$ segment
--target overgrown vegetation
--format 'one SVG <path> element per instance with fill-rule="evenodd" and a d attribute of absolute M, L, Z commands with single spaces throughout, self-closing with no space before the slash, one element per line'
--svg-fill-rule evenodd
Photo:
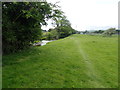
<path fill-rule="evenodd" d="M 57 32 L 55 30 L 48 33 L 47 34 L 47 39 L 58 39 L 57 33 L 59 32 L 61 32 L 60 30 L 62 29 L 62 34 L 60 33 L 59 36 L 59 37 L 63 37 L 63 32 L 65 31 L 64 35 L 65 35 L 64 37 L 68 36 L 68 32 L 66 34 L 66 32 L 73 28 L 66 28 L 66 29 L 63 27 L 61 27 L 69 24 L 69 23 L 67 19 L 65 17 L 63 13 L 60 9 L 58 5 L 49 3 L 47 2 L 3 2 L 2 5 L 2 12 L 3 16 L 2 28 L 3 48 L 3 53 L 8 53 L 15 52 L 19 50 L 21 50 L 30 46 L 33 42 L 37 40 L 41 40 L 42 35 L 41 30 L 42 32 L 41 26 L 43 25 L 47 25 L 47 23 L 46 21 L 50 19 L 54 20 L 54 22 L 57 26 L 55 27 L 58 28 L 59 24 L 61 29 L 57 30 Z M 64 18 L 65 23 L 61 22 Z M 71 27 L 70 25 L 66 27 Z M 60 24 L 63 24 L 65 25 L 61 25 L 60 25 Z M 70 36 L 70 33 L 69 34 Z"/>

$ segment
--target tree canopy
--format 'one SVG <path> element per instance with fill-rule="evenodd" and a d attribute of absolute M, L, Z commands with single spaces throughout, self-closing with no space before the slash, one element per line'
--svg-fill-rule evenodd
<path fill-rule="evenodd" d="M 44 2 L 3 2 L 2 5 L 2 19 L 3 17 L 2 23 L 2 27 L 3 47 L 3 51 L 4 53 L 15 52 L 18 50 L 20 50 L 27 47 L 32 43 L 36 40 L 40 39 L 41 35 L 41 26 L 43 25 L 47 25 L 46 21 L 51 18 L 56 17 L 57 19 L 57 16 L 56 16 L 59 10 L 58 9 L 54 9 L 54 7 L 58 7 L 54 4 L 54 5 L 50 3 Z"/>
<path fill-rule="evenodd" d="M 64 12 L 60 10 L 60 8 L 58 5 L 49 3 L 45 1 L 46 2 L 3 2 L 2 5 L 2 16 L 3 20 L 2 21 L 2 35 L 3 43 L 2 41 L 3 47 L 3 53 L 8 53 L 15 52 L 22 49 L 29 47 L 35 40 L 40 40 L 42 36 L 42 28 L 41 30 L 42 25 L 47 25 L 47 20 L 51 19 L 54 21 L 54 25 L 56 25 L 55 29 L 48 34 L 49 36 L 52 35 L 52 38 L 56 38 L 56 39 L 65 37 L 73 33 L 74 31 L 71 26 L 70 22 L 69 21 L 64 14 Z"/>

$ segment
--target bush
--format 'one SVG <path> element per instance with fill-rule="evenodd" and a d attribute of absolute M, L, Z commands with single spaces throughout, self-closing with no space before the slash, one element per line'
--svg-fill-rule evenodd
<path fill-rule="evenodd" d="M 110 28 L 104 32 L 103 35 L 104 36 L 112 36 L 113 34 L 117 34 L 116 29 L 114 28 Z"/>
<path fill-rule="evenodd" d="M 56 13 L 51 11 L 53 11 L 51 5 L 53 5 L 46 2 L 3 2 L 2 5 L 2 19 L 3 17 L 2 27 L 3 31 L 2 29 L 3 49 L 3 53 L 8 53 L 15 52 L 22 49 L 27 48 L 36 40 L 39 40 L 41 37 L 41 27 L 42 25 L 46 25 L 46 21 L 45 20 L 50 18 L 54 15 L 51 15 Z"/>

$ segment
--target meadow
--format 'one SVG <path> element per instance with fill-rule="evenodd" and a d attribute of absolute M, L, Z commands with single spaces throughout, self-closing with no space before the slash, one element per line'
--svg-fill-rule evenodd
<path fill-rule="evenodd" d="M 118 86 L 118 40 L 117 36 L 108 37 L 104 37 L 99 35 L 85 35 L 75 34 L 66 38 L 58 40 L 51 42 L 44 46 L 31 47 L 30 49 L 21 51 L 21 52 L 16 53 L 3 56 L 3 69 L 2 67 L 3 73 L 3 88 L 117 88 Z"/>

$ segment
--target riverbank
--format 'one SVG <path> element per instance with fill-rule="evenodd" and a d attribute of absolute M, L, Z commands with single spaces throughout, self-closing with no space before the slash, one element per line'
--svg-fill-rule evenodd
<path fill-rule="evenodd" d="M 117 37 L 104 37 L 100 36 L 80 35 L 72 35 L 72 36 L 62 39 L 51 42 L 42 47 L 32 47 L 31 49 L 17 53 L 4 56 L 3 57 L 3 88 L 54 88 L 116 88 L 118 84 L 118 54 L 118 50 L 117 46 L 118 42 Z"/>
<path fill-rule="evenodd" d="M 56 40 L 43 40 L 39 42 L 33 44 L 33 46 L 43 46 L 50 42 L 54 41 Z"/>

